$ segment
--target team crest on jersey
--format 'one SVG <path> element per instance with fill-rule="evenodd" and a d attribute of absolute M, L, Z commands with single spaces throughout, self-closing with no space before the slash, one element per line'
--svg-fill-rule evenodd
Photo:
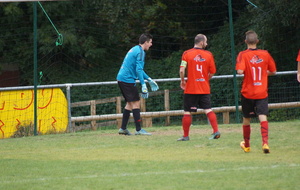
<path fill-rule="evenodd" d="M 250 61 L 252 64 L 257 64 L 263 62 L 263 59 L 260 59 L 256 54 L 255 57 L 254 55 Z"/>
<path fill-rule="evenodd" d="M 197 56 L 193 59 L 197 62 L 202 62 L 207 60 L 201 57 L 203 56 L 199 55 L 195 55 Z"/>

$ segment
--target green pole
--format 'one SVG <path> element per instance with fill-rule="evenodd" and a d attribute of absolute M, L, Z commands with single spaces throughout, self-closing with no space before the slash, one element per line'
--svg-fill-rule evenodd
<path fill-rule="evenodd" d="M 234 73 L 233 71 L 234 78 L 233 76 L 234 88 L 235 105 L 236 109 L 236 122 L 239 123 L 239 117 L 238 100 L 238 96 L 237 81 L 235 67 L 235 56 L 234 39 L 233 27 L 232 10 L 232 4 L 231 0 L 228 0 L 228 4 L 229 18 L 230 34 L 231 48 L 231 57 L 233 69 Z"/>
<path fill-rule="evenodd" d="M 34 43 L 34 78 L 34 134 L 36 137 L 37 133 L 37 2 L 33 2 L 33 21 Z"/>

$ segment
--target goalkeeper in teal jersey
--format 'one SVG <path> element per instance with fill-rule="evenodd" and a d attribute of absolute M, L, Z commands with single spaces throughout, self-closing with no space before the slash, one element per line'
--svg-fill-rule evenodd
<path fill-rule="evenodd" d="M 122 94 L 126 102 L 125 108 L 123 112 L 122 124 L 119 130 L 119 134 L 127 135 L 131 135 L 127 128 L 127 124 L 130 116 L 131 111 L 132 111 L 136 127 L 135 135 L 152 135 L 143 129 L 142 130 L 140 124 L 141 120 L 140 115 L 140 99 L 137 87 L 136 86 L 136 80 L 138 79 L 142 87 L 142 93 L 141 95 L 143 99 L 148 98 L 148 90 L 145 82 L 145 78 L 148 81 L 152 91 L 157 91 L 159 88 L 155 81 L 152 80 L 144 71 L 144 67 L 145 51 L 149 50 L 152 45 L 152 35 L 148 34 L 142 34 L 139 39 L 139 44 L 131 48 L 126 55 L 119 71 L 117 77 L 118 84 Z"/>

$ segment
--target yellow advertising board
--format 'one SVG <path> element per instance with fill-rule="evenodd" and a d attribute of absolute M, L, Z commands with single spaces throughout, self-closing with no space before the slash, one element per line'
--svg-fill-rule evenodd
<path fill-rule="evenodd" d="M 0 92 L 0 138 L 8 138 L 12 137 L 22 130 L 28 128 L 33 128 L 34 118 L 34 90 L 17 90 L 15 91 L 4 91 Z M 68 121 L 67 101 L 63 92 L 58 88 L 54 88 L 50 89 L 37 89 L 37 130 L 39 134 L 52 133 L 62 132 L 66 131 L 67 127 Z"/>

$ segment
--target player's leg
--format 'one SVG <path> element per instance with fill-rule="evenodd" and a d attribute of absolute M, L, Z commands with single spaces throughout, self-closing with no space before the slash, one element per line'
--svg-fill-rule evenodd
<path fill-rule="evenodd" d="M 140 109 L 140 101 L 134 101 L 136 102 L 131 102 L 132 111 L 135 124 L 136 130 L 136 131 L 140 131 L 141 129 L 141 124 Z"/>
<path fill-rule="evenodd" d="M 243 137 L 244 141 L 242 143 L 241 141 L 241 146 L 244 151 L 246 152 L 250 152 L 250 141 L 251 129 L 250 124 L 251 118 L 247 118 L 243 117 L 243 123 L 242 127 L 243 133 Z"/>
<path fill-rule="evenodd" d="M 192 117 L 191 112 L 185 111 L 183 116 L 182 119 L 182 125 L 183 133 L 183 137 L 189 137 L 190 125 L 191 127 L 192 121 Z"/>
<path fill-rule="evenodd" d="M 216 114 L 211 110 L 213 109 L 204 109 L 204 111 L 212 127 L 213 131 L 213 133 L 217 132 L 218 130 L 218 126 Z"/>
<path fill-rule="evenodd" d="M 199 95 L 199 101 L 198 99 L 199 108 L 205 109 L 204 110 L 204 111 L 211 125 L 213 131 L 211 137 L 208 139 L 216 139 L 220 138 L 221 135 L 218 128 L 218 124 L 216 114 L 212 111 L 211 106 L 211 98 L 210 100 L 211 95 L 209 94 L 203 94 Z"/>
<path fill-rule="evenodd" d="M 139 109 L 140 101 L 138 90 L 134 83 L 126 83 L 118 81 L 118 85 L 124 98 L 126 102 L 126 105 L 123 111 L 123 114 L 121 127 L 119 130 L 119 134 L 130 135 L 132 134 L 127 130 L 127 126 L 130 116 L 131 111 L 132 111 L 137 108 Z"/>
<path fill-rule="evenodd" d="M 220 138 L 221 135 L 218 128 L 218 124 L 216 114 L 211 110 L 213 109 L 206 109 L 204 110 L 207 117 L 209 121 L 212 128 L 213 132 L 210 138 L 208 139 L 216 139 Z"/>
<path fill-rule="evenodd" d="M 127 102 L 126 107 L 125 105 L 125 110 L 132 110 L 134 120 L 136 128 L 137 131 L 141 130 L 141 124 L 140 126 L 141 121 L 140 114 L 140 101 L 134 101 L 132 102 Z"/>
<path fill-rule="evenodd" d="M 190 112 L 184 112 L 184 114 L 182 118 L 182 122 L 183 136 L 176 140 L 179 141 L 188 141 L 189 139 L 189 134 L 190 128 L 192 121 L 192 117 Z"/>
<path fill-rule="evenodd" d="M 127 127 L 128 122 L 130 117 L 130 114 L 132 109 L 128 106 L 127 105 L 129 103 L 126 103 L 126 105 L 124 109 L 123 111 L 123 115 L 122 120 L 121 129 L 125 130 Z"/>
<path fill-rule="evenodd" d="M 268 144 L 268 125 L 267 116 L 265 115 L 259 115 L 260 124 L 261 128 L 262 144 Z"/>
<path fill-rule="evenodd" d="M 268 125 L 267 117 L 268 113 L 268 98 L 263 99 L 257 100 L 256 105 L 257 109 L 257 113 L 259 118 L 261 128 L 262 144 L 263 148 L 262 148 L 264 153 L 270 153 L 270 149 L 268 145 L 268 130 L 269 132 Z"/>
<path fill-rule="evenodd" d="M 270 153 L 270 150 L 268 140 L 268 125 L 267 116 L 265 115 L 259 115 L 259 117 L 261 128 L 262 144 L 262 148 L 264 153 Z"/>
<path fill-rule="evenodd" d="M 182 122 L 183 136 L 180 138 L 176 140 L 179 141 L 188 141 L 189 139 L 189 135 L 190 127 L 192 123 L 192 118 L 191 111 L 197 111 L 197 107 L 195 103 L 195 96 L 193 95 L 188 94 L 184 94 L 184 114 L 182 118 Z"/>
<path fill-rule="evenodd" d="M 252 119 L 250 118 L 255 116 L 254 107 L 254 100 L 248 99 L 242 96 L 241 99 L 242 108 L 243 116 L 243 125 L 242 123 L 243 139 L 244 139 L 240 144 L 241 148 L 245 151 L 243 152 L 250 152 L 250 144 L 251 128 L 250 124 L 251 120 Z"/>
<path fill-rule="evenodd" d="M 135 85 L 133 89 L 131 89 L 132 98 L 130 99 L 134 101 L 132 101 L 128 102 L 125 108 L 126 109 L 131 109 L 132 111 L 133 116 L 135 124 L 136 130 L 135 135 L 151 135 L 153 134 L 149 133 L 145 130 L 141 128 L 141 124 L 140 107 L 140 100 L 138 91 Z"/>

